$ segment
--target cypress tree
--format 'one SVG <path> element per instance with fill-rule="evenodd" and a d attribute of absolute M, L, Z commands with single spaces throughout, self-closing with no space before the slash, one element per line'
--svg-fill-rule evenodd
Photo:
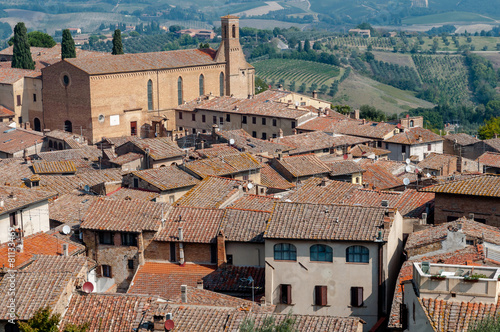
<path fill-rule="evenodd" d="M 310 48 L 311 50 L 310 42 L 307 38 L 304 43 L 304 48 L 303 48 L 305 52 L 309 52 Z"/>
<path fill-rule="evenodd" d="M 70 29 L 64 29 L 62 33 L 61 51 L 61 55 L 62 59 L 71 58 L 76 58 L 76 55 L 75 44 L 70 31 L 68 30 Z"/>
<path fill-rule="evenodd" d="M 123 47 L 121 37 L 121 31 L 118 29 L 117 28 L 114 32 L 113 37 L 112 43 L 113 43 L 112 53 L 113 55 L 124 54 L 123 49 Z"/>
<path fill-rule="evenodd" d="M 12 64 L 12 68 L 31 69 L 35 69 L 35 64 L 32 58 L 28 41 L 26 25 L 22 22 L 19 22 L 14 29 L 14 41 Z"/>
<path fill-rule="evenodd" d="M 303 50 L 302 43 L 299 39 L 298 46 L 298 52 L 302 52 Z"/>

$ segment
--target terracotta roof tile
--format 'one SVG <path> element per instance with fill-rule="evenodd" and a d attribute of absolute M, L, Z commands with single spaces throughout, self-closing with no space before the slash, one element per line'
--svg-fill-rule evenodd
<path fill-rule="evenodd" d="M 326 162 L 326 163 L 330 168 L 330 175 L 333 176 L 338 176 L 351 174 L 356 173 L 363 173 L 364 171 L 359 165 L 359 164 L 354 161 L 350 160 L 345 160 L 341 161 L 331 162 Z"/>
<path fill-rule="evenodd" d="M 31 77 L 33 78 L 42 76 L 40 72 L 35 70 L 23 69 L 6 67 L 2 66 L 0 69 L 0 82 L 3 84 L 12 84 L 25 77 Z"/>
<path fill-rule="evenodd" d="M 349 120 L 351 121 L 342 121 L 335 124 L 334 132 L 336 133 L 355 136 L 376 139 L 383 139 L 392 136 L 398 125 L 388 123 L 380 122 L 364 122 L 360 120 L 355 121 Z"/>
<path fill-rule="evenodd" d="M 153 307 L 154 303 L 153 297 L 124 294 L 86 294 L 74 293 L 68 307 L 61 321 L 61 330 L 69 324 L 80 324 L 89 323 L 89 331 L 106 331 L 127 332 L 132 331 L 138 327 L 143 318 L 143 314 Z M 147 315 L 144 319 L 144 321 L 151 320 L 151 316 Z"/>
<path fill-rule="evenodd" d="M 264 292 L 265 282 L 265 267 L 239 266 L 235 266 L 230 265 L 220 268 L 202 278 L 203 282 L 204 288 L 218 292 L 227 292 L 243 294 L 252 294 L 251 287 L 246 280 L 242 281 L 241 279 L 247 279 L 250 275 L 254 280 L 255 294 L 261 294 Z"/>
<path fill-rule="evenodd" d="M 384 156 L 390 154 L 390 151 L 384 149 L 371 147 L 366 145 L 360 144 L 352 148 L 350 152 L 351 153 L 353 157 L 358 158 L 362 158 L 360 157 L 366 158 L 371 155 L 380 156 Z"/>
<path fill-rule="evenodd" d="M 456 134 L 450 134 L 443 136 L 444 139 L 452 142 L 459 145 L 463 146 L 472 145 L 477 143 L 481 141 L 480 140 L 470 135 L 463 133 L 458 133 Z"/>
<path fill-rule="evenodd" d="M 132 172 L 133 175 L 143 180 L 157 188 L 161 191 L 163 191 L 197 185 L 200 181 L 191 175 L 185 172 L 180 169 L 175 165 L 170 165 L 172 166 L 144 170 Z"/>
<path fill-rule="evenodd" d="M 270 216 L 270 212 L 247 210 L 243 210 L 228 208 L 225 211 L 222 221 L 221 229 L 222 229 L 227 241 L 244 242 L 255 242 L 264 243 L 263 234 Z"/>
<path fill-rule="evenodd" d="M 421 191 L 439 193 L 463 195 L 495 197 L 500 197 L 500 176 L 489 174 L 487 175 L 475 176 L 467 179 L 451 181 L 440 184 L 438 184 L 423 188 Z"/>
<path fill-rule="evenodd" d="M 411 145 L 423 144 L 433 142 L 443 141 L 443 138 L 429 130 L 423 128 L 417 127 L 413 127 L 390 138 L 384 141 L 391 143 Z"/>
<path fill-rule="evenodd" d="M 214 242 L 224 214 L 224 210 L 218 209 L 199 208 L 189 207 L 175 207 L 170 210 L 165 218 L 166 220 L 163 226 L 155 235 L 154 240 L 158 241 L 175 242 L 210 243 Z M 179 240 L 179 227 L 183 228 L 183 241 Z"/>
<path fill-rule="evenodd" d="M 165 206 L 160 203 L 147 202 L 136 200 L 121 200 L 99 199 L 92 203 L 85 216 L 80 228 L 84 229 L 116 231 L 134 232 L 151 231 L 157 231 L 160 226 L 160 221 L 162 217 L 162 210 Z"/>
<path fill-rule="evenodd" d="M 129 288 L 127 293 L 132 294 L 148 294 L 161 296 L 162 298 L 169 299 L 177 297 L 180 290 L 181 285 L 196 287 L 203 277 L 215 271 L 216 265 L 202 265 L 187 263 L 182 266 L 178 264 L 170 263 L 145 262 L 145 264 L 139 267 Z"/>
<path fill-rule="evenodd" d="M 189 162 L 185 164 L 186 168 L 203 178 L 209 175 L 222 176 L 239 173 L 245 171 L 256 170 L 262 168 L 261 164 L 251 155 L 248 153 L 237 153 L 235 154 L 228 154 L 223 156 L 210 158 Z"/>
<path fill-rule="evenodd" d="M 500 153 L 490 152 L 486 152 L 476 159 L 479 163 L 481 163 L 486 166 L 498 168 L 500 168 Z"/>
<path fill-rule="evenodd" d="M 73 161 L 38 161 L 33 163 L 33 167 L 34 173 L 39 174 L 62 174 L 60 173 L 74 174 L 76 171 L 76 167 Z"/>
<path fill-rule="evenodd" d="M 224 138 L 228 143 L 230 139 L 234 139 L 234 144 L 232 145 L 241 150 L 247 151 L 254 154 L 261 153 L 267 153 L 271 155 L 275 154 L 280 151 L 284 152 L 293 149 L 290 146 L 283 144 L 266 140 L 255 138 L 242 129 L 236 129 L 238 130 L 222 131 L 217 132 L 217 135 Z"/>
<path fill-rule="evenodd" d="M 259 309 L 266 307 L 261 307 L 257 304 L 248 300 L 237 297 L 219 293 L 206 289 L 199 288 L 191 286 L 187 286 L 188 305 L 201 306 L 220 307 L 240 309 L 241 308 L 248 308 L 252 307 L 252 310 L 257 311 L 264 311 Z M 170 298 L 170 301 L 174 303 L 183 304 L 181 296 L 180 287 L 178 293 Z M 274 308 L 274 306 L 270 306 L 266 308 Z"/>
<path fill-rule="evenodd" d="M 110 161 L 109 162 L 113 164 L 120 165 L 120 166 L 136 160 L 144 158 L 142 154 L 140 154 L 132 152 L 130 152 L 123 155 L 110 159 Z"/>
<path fill-rule="evenodd" d="M 277 159 L 273 159 L 272 163 L 281 168 L 281 167 L 288 171 L 294 178 L 316 175 L 321 174 L 328 174 L 331 169 L 314 154 L 304 154 L 306 155 L 287 156 L 283 156 L 281 160 Z"/>
<path fill-rule="evenodd" d="M 488 146 L 492 149 L 495 151 L 493 152 L 499 152 L 500 154 L 500 138 L 492 138 L 494 139 L 483 140 L 484 144 Z"/>
<path fill-rule="evenodd" d="M 13 118 L 15 116 L 15 112 L 14 112 L 11 110 L 2 105 L 0 105 L 0 118 Z"/>
<path fill-rule="evenodd" d="M 0 123 L 0 152 L 4 152 L 8 154 L 13 154 L 17 152 L 22 151 L 27 148 L 43 142 L 43 134 L 33 131 L 26 130 L 18 128 L 12 128 L 5 124 Z"/>
<path fill-rule="evenodd" d="M 245 195 L 235 201 L 227 207 L 235 209 L 251 210 L 269 212 L 271 211 L 273 206 L 277 199 L 269 196 L 251 195 Z"/>
<path fill-rule="evenodd" d="M 150 157 L 154 160 L 159 160 L 169 158 L 184 156 L 185 152 L 177 146 L 177 144 L 168 137 L 164 137 L 160 138 L 148 138 L 137 140 L 130 141 L 133 144 L 145 153 L 148 148 Z"/>
<path fill-rule="evenodd" d="M 288 195 L 283 198 L 287 201 L 302 203 L 309 203 L 330 204 L 339 203 L 347 195 L 353 192 L 362 186 L 347 182 L 335 181 L 319 178 L 310 178 L 303 182 L 294 190 Z"/>
<path fill-rule="evenodd" d="M 372 187 L 380 190 L 387 189 L 403 185 L 403 180 L 394 175 L 386 168 L 379 164 L 374 164 L 370 165 L 364 165 L 365 171 L 363 174 L 363 182 L 368 184 Z"/>
<path fill-rule="evenodd" d="M 3 201 L 3 207 L 0 207 L 0 215 L 13 211 L 32 204 L 45 201 L 47 204 L 49 199 L 55 196 L 55 193 L 48 192 L 39 190 L 33 190 L 21 188 L 6 186 L 0 186 L 0 201 Z"/>
<path fill-rule="evenodd" d="M 176 206 L 188 206 L 208 208 L 217 208 L 223 205 L 230 199 L 237 196 L 239 192 L 239 186 L 245 185 L 245 182 L 231 179 L 211 176 L 208 176 L 175 202 Z"/>
<path fill-rule="evenodd" d="M 128 188 L 120 188 L 120 189 L 109 194 L 106 196 L 112 199 L 123 200 L 131 200 L 152 201 L 157 198 L 161 195 L 158 193 L 145 190 Z"/>
<path fill-rule="evenodd" d="M 96 198 L 94 195 L 77 194 L 73 193 L 69 193 L 61 196 L 54 200 L 49 203 L 49 211 L 50 219 L 63 223 L 76 224 L 81 222 L 91 204 L 93 203 Z"/>
<path fill-rule="evenodd" d="M 295 185 L 289 182 L 284 178 L 275 170 L 268 164 L 264 164 L 263 168 L 261 170 L 261 184 L 269 188 L 276 189 L 287 190 L 295 187 Z"/>
<path fill-rule="evenodd" d="M 367 207 L 340 205 L 331 205 L 281 202 L 275 204 L 265 233 L 264 238 L 297 239 L 307 240 L 310 239 L 323 240 L 374 241 L 377 236 L 381 226 L 384 222 L 385 214 L 388 208 L 376 207 Z"/>
<path fill-rule="evenodd" d="M 92 170 L 74 175 L 41 175 L 40 186 L 36 188 L 43 190 L 52 191 L 61 194 L 69 193 L 86 185 L 91 187 L 97 184 L 107 182 L 122 181 L 122 171 L 118 169 L 109 169 L 107 170 Z"/>
<path fill-rule="evenodd" d="M 36 255 L 21 268 L 23 272 L 52 273 L 57 273 L 66 272 L 71 273 L 72 277 L 76 277 L 81 271 L 85 271 L 85 273 L 95 266 L 95 262 L 90 261 L 89 257 L 83 256 L 65 256 L 43 255 Z"/>
<path fill-rule="evenodd" d="M 68 244 L 68 251 L 70 256 L 84 251 L 85 247 L 72 241 L 62 239 L 53 234 L 41 233 L 23 237 L 23 250 L 16 253 L 15 268 L 29 261 L 35 255 L 50 255 L 59 256 L 63 254 L 62 245 L 64 243 Z M 0 245 L 0 266 L 10 267 L 8 260 L 8 243 L 4 243 Z"/>
<path fill-rule="evenodd" d="M 331 113 L 335 113 L 341 116 L 339 117 L 335 117 L 331 116 L 325 117 L 318 117 L 310 120 L 304 123 L 299 126 L 297 126 L 297 130 L 302 131 L 320 131 L 328 133 L 334 133 L 335 131 L 336 124 L 342 121 L 347 121 L 351 120 L 345 117 L 347 116 L 340 114 L 330 110 Z"/>
<path fill-rule="evenodd" d="M 211 144 L 213 145 L 209 148 L 195 150 L 195 154 L 196 153 L 203 158 L 212 158 L 220 156 L 224 156 L 229 155 L 236 154 L 240 153 L 240 151 L 232 146 L 230 146 L 227 144 Z"/>
<path fill-rule="evenodd" d="M 422 169 L 441 170 L 444 166 L 448 167 L 452 165 L 457 165 L 458 156 L 450 155 L 446 154 L 430 153 L 426 158 L 417 164 L 418 167 Z"/>

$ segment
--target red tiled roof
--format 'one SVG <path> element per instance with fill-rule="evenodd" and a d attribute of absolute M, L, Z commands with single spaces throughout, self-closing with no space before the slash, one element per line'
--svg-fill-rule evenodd
<path fill-rule="evenodd" d="M 115 157 L 116 158 L 110 159 L 110 161 L 109 162 L 113 164 L 120 165 L 120 166 L 139 159 L 143 158 L 143 155 L 141 154 L 136 153 L 132 152 L 130 152 L 123 155 Z"/>
<path fill-rule="evenodd" d="M 397 127 L 395 124 L 386 123 L 382 122 L 364 122 L 359 120 L 355 121 L 351 120 L 349 121 L 342 121 L 335 124 L 334 132 L 347 135 L 351 135 L 360 137 L 364 137 L 376 139 L 383 139 L 388 136 L 391 136 Z"/>
<path fill-rule="evenodd" d="M 483 140 L 484 144 L 488 146 L 496 152 L 500 152 L 500 138 L 491 138 L 493 139 Z"/>
<path fill-rule="evenodd" d="M 446 154 L 430 153 L 426 158 L 417 164 L 418 167 L 422 169 L 440 170 L 445 167 L 449 167 L 457 164 L 458 156 L 450 155 Z"/>
<path fill-rule="evenodd" d="M 277 199 L 269 196 L 251 195 L 245 195 L 235 201 L 231 205 L 227 206 L 230 208 L 237 209 L 252 210 L 270 212 L 273 206 Z"/>
<path fill-rule="evenodd" d="M 160 196 L 160 194 L 155 192 L 145 190 L 128 188 L 120 188 L 120 189 L 109 194 L 106 196 L 112 199 L 123 200 L 131 200 L 152 201 Z"/>
<path fill-rule="evenodd" d="M 280 202 L 275 204 L 265 233 L 264 238 L 277 239 L 293 239 L 306 240 L 310 239 L 340 241 L 338 240 L 361 241 L 374 241 L 376 238 L 386 215 L 387 208 L 377 207 L 369 207 L 297 203 Z M 381 230 L 387 235 L 387 230 Z"/>
<path fill-rule="evenodd" d="M 55 193 L 39 190 L 33 190 L 24 188 L 20 188 L 7 186 L 0 186 L 0 201 L 3 201 L 3 207 L 0 207 L 0 215 L 22 208 L 29 205 L 41 202 L 45 202 L 48 204 L 49 199 L 55 196 Z"/>
<path fill-rule="evenodd" d="M 88 331 L 105 331 L 128 332 L 132 331 L 138 327 L 143 318 L 143 313 L 154 305 L 152 297 L 126 294 L 87 294 L 75 293 L 72 297 L 67 310 L 61 320 L 61 331 L 69 324 L 81 325 L 79 324 L 89 323 L 89 327 Z M 144 321 L 148 321 L 151 317 L 149 314 Z"/>
<path fill-rule="evenodd" d="M 150 157 L 154 160 L 159 160 L 169 158 L 184 156 L 185 152 L 177 146 L 176 142 L 173 142 L 171 138 L 167 137 L 160 138 L 148 138 L 136 140 L 130 142 L 137 147 L 145 153 L 148 153 Z M 146 149 L 149 149 L 149 152 L 146 152 Z"/>
<path fill-rule="evenodd" d="M 214 242 L 224 214 L 224 210 L 218 209 L 199 208 L 189 207 L 175 207 L 169 211 L 163 226 L 155 235 L 154 240 L 158 241 L 175 242 L 210 243 Z M 179 240 L 179 227 L 183 227 L 183 241 Z"/>
<path fill-rule="evenodd" d="M 214 291 L 219 292 L 244 293 L 252 293 L 251 288 L 247 280 L 243 281 L 240 279 L 247 279 L 250 275 L 254 280 L 255 294 L 261 294 L 264 292 L 265 282 L 265 267 L 239 266 L 235 266 L 229 265 L 225 267 L 220 268 L 209 274 L 203 277 L 204 288 Z"/>
<path fill-rule="evenodd" d="M 335 126 L 339 121 L 350 120 L 344 115 L 342 115 L 333 111 L 329 111 L 340 115 L 342 117 L 318 117 L 310 120 L 304 123 L 299 126 L 297 126 L 297 130 L 302 131 L 320 131 L 328 133 L 332 133 L 335 132 Z"/>
<path fill-rule="evenodd" d="M 165 207 L 162 203 L 158 203 L 135 200 L 121 200 L 99 199 L 94 202 L 89 208 L 80 227 L 81 229 L 116 231 L 136 232 L 149 231 L 157 231 L 160 225 L 160 221 L 162 217 L 162 211 Z"/>
<path fill-rule="evenodd" d="M 85 247 L 72 241 L 67 241 L 53 234 L 42 233 L 38 233 L 23 238 L 23 248 L 22 252 L 16 252 L 15 268 L 29 261 L 35 255 L 53 255 L 58 256 L 63 255 L 63 251 L 62 244 L 68 244 L 68 251 L 69 255 L 74 255 L 85 250 Z M 0 267 L 10 267 L 8 260 L 8 253 L 9 243 L 4 243 L 0 245 Z"/>
<path fill-rule="evenodd" d="M 239 150 L 227 144 L 213 144 L 210 148 L 200 149 L 194 151 L 201 156 L 203 158 L 210 158 L 235 154 L 239 154 L 240 152 Z"/>
<path fill-rule="evenodd" d="M 450 134 L 443 136 L 444 139 L 452 142 L 459 145 L 464 146 L 475 144 L 482 141 L 474 137 L 464 133 L 458 133 L 456 134 Z"/>
<path fill-rule="evenodd" d="M 41 144 L 43 141 L 43 134 L 39 133 L 35 131 L 31 131 L 18 128 L 12 128 L 5 124 L 0 124 L 0 151 L 9 154 L 13 154 L 22 151 L 27 148 L 34 146 L 36 144 Z"/>
<path fill-rule="evenodd" d="M 26 69 L 12 68 L 7 68 L 3 66 L 0 69 L 0 82 L 3 84 L 12 84 L 25 77 L 40 77 L 41 75 L 40 71 Z"/>
<path fill-rule="evenodd" d="M 363 175 L 363 183 L 369 183 L 370 187 L 375 188 L 380 190 L 387 189 L 403 185 L 403 180 L 395 176 L 389 171 L 385 168 L 380 165 L 376 164 L 370 165 L 365 165 L 365 171 Z"/>
<path fill-rule="evenodd" d="M 384 141 L 391 143 L 411 145 L 423 144 L 433 142 L 443 141 L 443 138 L 429 130 L 419 127 L 413 127 L 390 138 Z"/>
<path fill-rule="evenodd" d="M 489 174 L 485 175 L 477 176 L 462 180 L 451 181 L 422 188 L 421 191 L 439 193 L 476 196 L 496 197 L 500 197 L 500 176 Z"/>
<path fill-rule="evenodd" d="M 371 155 L 380 156 L 384 156 L 390 154 L 390 151 L 384 149 L 371 147 L 366 145 L 360 144 L 349 150 L 353 157 L 359 158 L 362 157 L 366 158 Z"/>
<path fill-rule="evenodd" d="M 74 175 L 41 175 L 40 185 L 39 189 L 48 190 L 62 194 L 68 193 L 81 188 L 79 187 L 87 185 L 91 187 L 104 182 L 122 181 L 122 171 L 118 169 L 106 169 L 104 170 L 91 170 Z M 65 150 L 69 152 L 73 150 Z"/>
<path fill-rule="evenodd" d="M 11 110 L 2 105 L 0 105 L 0 118 L 10 118 L 15 116 L 15 112 L 14 112 Z"/>
<path fill-rule="evenodd" d="M 500 153 L 490 152 L 486 152 L 476 159 L 476 161 L 490 167 L 500 168 Z"/>
<path fill-rule="evenodd" d="M 92 195 L 78 194 L 69 193 L 61 196 L 49 203 L 49 213 L 50 219 L 63 223 L 80 223 L 85 215 L 88 209 L 96 197 Z"/>
<path fill-rule="evenodd" d="M 24 272 L 48 273 L 49 272 L 54 273 L 69 272 L 75 277 L 83 270 L 87 272 L 91 267 L 95 266 L 95 262 L 90 262 L 89 258 L 85 256 L 64 256 L 42 255 L 35 255 L 32 260 L 23 266 L 21 270 Z"/>
<path fill-rule="evenodd" d="M 161 191 L 163 191 L 197 185 L 200 181 L 191 175 L 179 169 L 176 165 L 172 165 L 167 167 L 162 167 L 154 169 L 150 169 L 132 172 L 133 175 L 143 180 L 157 188 Z"/>
<path fill-rule="evenodd" d="M 245 171 L 254 170 L 262 168 L 261 164 L 251 155 L 248 153 L 238 153 L 236 154 L 229 154 L 222 156 L 198 160 L 186 163 L 185 165 L 189 170 L 203 178 L 209 175 L 222 176 L 234 174 Z"/>
<path fill-rule="evenodd" d="M 354 161 L 350 160 L 341 160 L 343 161 L 327 162 L 326 163 L 330 168 L 330 176 L 334 177 L 335 176 L 347 175 L 355 173 L 361 173 L 365 171 L 359 166 L 359 164 Z"/>
<path fill-rule="evenodd" d="M 315 132 L 311 132 L 295 135 L 286 136 L 282 138 L 276 138 L 272 141 L 287 145 L 294 148 L 293 150 L 288 153 L 292 154 L 301 154 L 326 149 L 330 149 L 339 146 L 348 146 L 355 145 L 371 141 L 368 139 L 345 135 L 330 135 L 320 131 Z"/>
<path fill-rule="evenodd" d="M 261 184 L 269 188 L 285 190 L 290 189 L 295 187 L 295 185 L 289 182 L 284 178 L 268 164 L 264 164 L 263 168 L 261 170 Z"/>
<path fill-rule="evenodd" d="M 273 159 L 273 163 L 279 165 L 285 169 L 295 178 L 306 176 L 321 174 L 328 174 L 331 169 L 314 154 L 305 154 L 307 155 L 285 156 L 280 159 Z"/>
<path fill-rule="evenodd" d="M 187 263 L 182 266 L 178 264 L 168 263 L 146 262 L 144 265 L 140 266 L 127 292 L 130 294 L 142 294 L 157 295 L 167 299 L 171 299 L 177 296 L 180 291 L 181 285 L 186 285 L 196 287 L 203 277 L 215 271 L 216 265 L 202 265 Z"/>
<path fill-rule="evenodd" d="M 225 236 L 227 241 L 244 242 L 259 242 L 263 243 L 263 234 L 270 216 L 270 212 L 246 210 L 227 208 L 225 211 L 221 227 Z"/>
<path fill-rule="evenodd" d="M 282 144 L 252 137 L 252 136 L 242 129 L 235 129 L 237 130 L 221 131 L 217 132 L 217 135 L 223 138 L 228 142 L 232 139 L 236 142 L 232 145 L 243 151 L 247 151 L 254 154 L 267 152 L 272 155 L 280 151 L 283 152 L 288 151 L 292 149 L 292 147 Z"/>
<path fill-rule="evenodd" d="M 333 181 L 315 177 L 302 182 L 297 188 L 288 195 L 283 198 L 287 201 L 302 203 L 308 203 L 331 204 L 338 203 L 347 195 L 353 192 L 357 189 L 361 188 L 361 186 L 347 182 L 337 181 Z"/>
<path fill-rule="evenodd" d="M 76 171 L 76 167 L 73 161 L 38 161 L 33 163 L 33 167 L 34 173 L 39 174 L 58 174 L 63 173 L 74 174 Z"/>
<path fill-rule="evenodd" d="M 208 176 L 190 190 L 183 196 L 174 203 L 178 206 L 188 206 L 208 208 L 217 208 L 226 203 L 230 199 L 239 193 L 239 186 L 245 185 L 245 182 L 226 178 L 212 176 Z"/>

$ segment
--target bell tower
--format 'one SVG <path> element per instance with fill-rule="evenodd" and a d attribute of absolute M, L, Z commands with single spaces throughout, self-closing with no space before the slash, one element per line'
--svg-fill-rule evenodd
<path fill-rule="evenodd" d="M 226 62 L 225 77 L 225 95 L 230 96 L 232 95 L 236 97 L 243 98 L 254 94 L 254 68 L 246 62 L 239 39 L 239 17 L 230 15 L 221 17 L 221 34 L 222 40 L 216 56 L 216 60 L 222 62 Z"/>

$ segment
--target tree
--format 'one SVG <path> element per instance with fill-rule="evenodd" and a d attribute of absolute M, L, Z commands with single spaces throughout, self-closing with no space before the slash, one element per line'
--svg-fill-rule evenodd
<path fill-rule="evenodd" d="M 26 25 L 22 22 L 19 22 L 14 29 L 14 41 L 12 64 L 12 68 L 31 69 L 35 69 L 35 64 L 32 58 L 28 41 Z"/>
<path fill-rule="evenodd" d="M 50 48 L 56 45 L 56 43 L 53 38 L 49 35 L 40 31 L 32 31 L 27 34 L 28 40 L 30 47 L 39 47 Z M 13 35 L 8 42 L 9 45 L 13 45 L 14 41 L 14 37 Z"/>
<path fill-rule="evenodd" d="M 256 77 L 255 80 L 255 88 L 256 94 L 262 93 L 263 92 L 267 90 L 268 90 L 269 86 L 268 85 L 265 81 L 258 77 Z"/>
<path fill-rule="evenodd" d="M 311 49 L 310 41 L 307 38 L 304 43 L 304 51 L 307 52 Z"/>
<path fill-rule="evenodd" d="M 270 316 L 265 317 L 261 325 L 259 326 L 255 326 L 255 319 L 249 318 L 248 317 L 243 320 L 239 327 L 239 332 L 294 332 L 298 330 L 294 326 L 296 322 L 296 318 L 292 318 L 290 314 L 287 314 L 283 321 L 280 323 L 276 323 L 275 318 L 276 317 Z"/>
<path fill-rule="evenodd" d="M 302 52 L 303 51 L 302 42 L 303 41 L 298 41 L 298 52 Z"/>
<path fill-rule="evenodd" d="M 500 330 L 500 319 L 497 317 L 487 316 L 487 317 L 480 321 L 475 320 L 471 321 L 471 322 L 468 329 L 469 332 L 495 332 Z"/>
<path fill-rule="evenodd" d="M 63 32 L 61 46 L 61 55 L 62 59 L 71 58 L 76 58 L 76 55 L 75 44 L 70 31 L 68 30 L 70 29 L 64 29 Z M 89 39 L 89 44 L 90 42 L 90 37 Z"/>
<path fill-rule="evenodd" d="M 479 138 L 482 139 L 490 139 L 495 137 L 495 135 L 499 135 L 500 133 L 500 117 L 496 117 L 489 120 L 485 122 L 484 126 L 479 127 L 478 134 Z"/>
<path fill-rule="evenodd" d="M 313 49 L 316 50 L 321 50 L 321 46 L 322 46 L 321 42 L 317 41 L 315 41 L 313 45 Z"/>
<path fill-rule="evenodd" d="M 123 49 L 123 47 L 121 37 L 121 32 L 118 28 L 114 31 L 112 43 L 113 44 L 112 53 L 113 55 L 117 55 L 124 54 Z"/>
<path fill-rule="evenodd" d="M 25 332 L 58 332 L 59 330 L 58 325 L 60 321 L 61 315 L 57 314 L 52 315 L 51 311 L 48 307 L 44 307 L 37 310 L 32 318 L 30 318 L 27 322 L 23 322 L 19 321 L 19 325 L 20 331 Z M 90 324 L 86 323 L 85 324 L 79 325 L 68 324 L 62 332 L 86 332 Z"/>
<path fill-rule="evenodd" d="M 169 31 L 173 33 L 178 32 L 176 31 L 182 30 L 182 27 L 178 25 L 172 25 L 170 26 L 169 27 Z"/>

